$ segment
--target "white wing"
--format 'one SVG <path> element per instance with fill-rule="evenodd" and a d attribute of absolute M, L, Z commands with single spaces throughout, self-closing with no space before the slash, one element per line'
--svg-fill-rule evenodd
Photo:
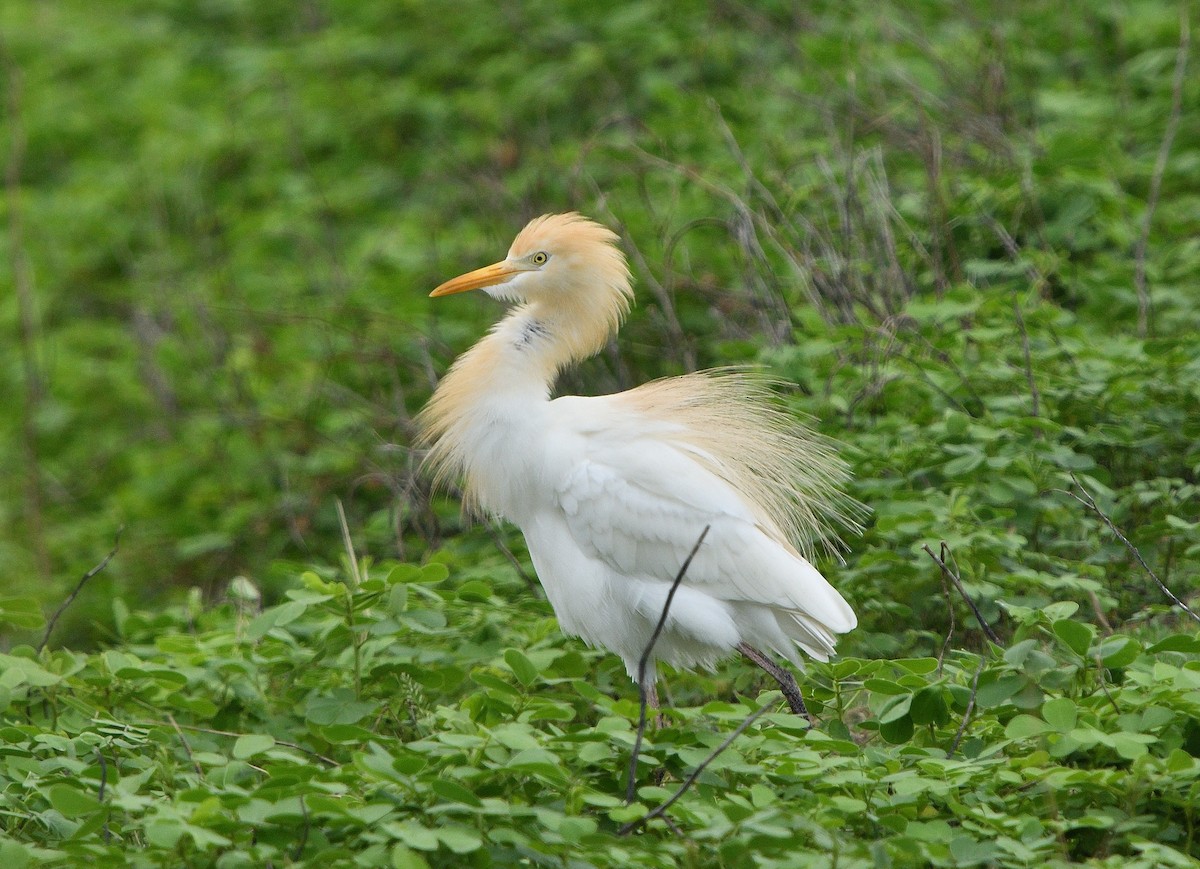
<path fill-rule="evenodd" d="M 684 577 L 682 585 L 752 614 L 754 610 L 769 609 L 783 633 L 815 657 L 824 658 L 833 650 L 834 635 L 854 628 L 856 616 L 842 597 L 807 561 L 761 526 L 749 505 L 726 483 L 669 438 L 669 432 L 634 424 L 618 425 L 621 413 L 605 413 L 604 399 L 558 399 L 576 431 L 570 460 L 559 463 L 555 491 L 572 538 L 581 550 L 626 578 L 671 583 L 706 525 L 711 529 Z M 794 649 L 776 649 L 794 658 Z"/>

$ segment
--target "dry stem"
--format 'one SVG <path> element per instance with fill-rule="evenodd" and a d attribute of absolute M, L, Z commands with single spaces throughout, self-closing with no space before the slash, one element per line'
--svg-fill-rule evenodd
<path fill-rule="evenodd" d="M 1180 6 L 1180 36 L 1173 79 L 1171 108 L 1161 142 L 1152 176 L 1140 233 L 1134 252 L 1135 273 L 1134 278 L 1138 301 L 1138 335 L 1145 338 L 1149 328 L 1150 298 L 1146 274 L 1146 260 L 1150 231 L 1172 145 L 1179 126 L 1182 112 L 1182 94 L 1190 46 L 1190 27 L 1186 3 Z"/>
<path fill-rule="evenodd" d="M 638 671 L 639 703 L 639 723 L 634 745 L 631 754 L 627 784 L 627 804 L 632 803 L 635 795 L 635 785 L 636 769 L 646 724 L 646 715 L 649 695 L 646 680 L 646 673 L 651 655 L 665 625 L 674 596 L 692 561 L 710 530 L 711 525 L 706 525 L 683 563 L 672 584 L 665 601 L 657 623 L 639 661 Z"/>
<path fill-rule="evenodd" d="M 1083 498 L 1070 491 L 1060 490 L 1093 511 L 1134 556 L 1142 567 L 1168 598 L 1185 612 L 1193 619 L 1200 623 L 1200 616 L 1172 592 L 1147 563 L 1138 548 L 1128 540 L 1096 503 L 1093 497 L 1072 473 L 1071 480 L 1082 494 Z"/>

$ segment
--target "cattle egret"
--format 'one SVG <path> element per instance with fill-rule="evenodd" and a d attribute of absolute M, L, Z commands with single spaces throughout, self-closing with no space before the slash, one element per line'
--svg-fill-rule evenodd
<path fill-rule="evenodd" d="M 619 655 L 636 682 L 641 659 L 681 566 L 706 526 L 710 529 L 678 588 L 645 670 L 644 688 L 655 703 L 656 661 L 680 668 L 712 668 L 719 659 L 737 649 L 777 679 L 793 711 L 807 715 L 794 677 L 767 655 L 774 652 L 799 666 L 798 649 L 823 662 L 834 652 L 836 636 L 857 626 L 853 609 L 804 556 L 814 545 L 835 546 L 834 524 L 852 524 L 859 505 L 841 491 L 848 470 L 828 443 L 773 406 L 767 385 L 746 372 L 719 370 L 657 380 L 625 392 L 597 397 L 550 397 L 556 377 L 565 366 L 596 354 L 617 331 L 632 301 L 631 276 L 614 232 L 574 212 L 536 218 L 519 233 L 504 260 L 442 283 L 430 295 L 436 297 L 478 289 L 516 306 L 448 371 L 418 420 L 436 480 L 461 479 L 465 504 L 503 517 L 522 529 L 535 570 L 564 632 Z"/>

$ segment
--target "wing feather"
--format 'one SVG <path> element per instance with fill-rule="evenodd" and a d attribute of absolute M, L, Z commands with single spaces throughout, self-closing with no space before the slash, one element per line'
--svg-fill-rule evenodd
<path fill-rule="evenodd" d="M 832 634 L 850 630 L 857 623 L 852 610 L 838 592 L 796 551 L 764 531 L 750 508 L 731 486 L 678 446 L 654 437 L 614 444 L 611 438 L 583 435 L 583 458 L 572 464 L 556 485 L 556 493 L 573 540 L 582 550 L 625 576 L 667 582 L 672 581 L 706 525 L 710 533 L 690 566 L 683 584 L 717 599 L 733 603 L 756 604 L 794 614 L 792 635 L 803 635 L 802 647 L 811 652 L 832 651 Z"/>

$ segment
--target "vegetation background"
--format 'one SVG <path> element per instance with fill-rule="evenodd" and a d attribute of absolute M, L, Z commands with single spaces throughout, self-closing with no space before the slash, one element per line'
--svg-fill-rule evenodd
<path fill-rule="evenodd" d="M 6 865 L 272 866 L 1193 866 L 1200 857 L 1200 642 L 1195 623 L 1154 581 L 1194 604 L 1200 587 L 1200 100 L 1194 4 L 1146 0 L 1054 2 L 550 2 L 10 0 L 0 7 L 4 261 L 0 270 L 0 856 Z M 872 517 L 840 564 L 823 565 L 862 616 L 840 659 L 804 674 L 821 727 L 807 731 L 755 673 L 731 663 L 714 675 L 669 675 L 670 721 L 642 747 L 633 805 L 623 792 L 637 717 L 636 695 L 615 659 L 561 638 L 511 528 L 462 525 L 453 500 L 429 497 L 410 448 L 412 417 L 450 361 L 499 314 L 487 299 L 426 300 L 440 280 L 496 258 L 531 215 L 576 208 L 619 230 L 636 275 L 640 305 L 615 346 L 565 379 L 563 391 L 603 392 L 710 364 L 757 363 L 796 387 L 780 398 L 842 443 Z M 666 812 L 625 836 L 761 704 L 770 705 Z"/>

